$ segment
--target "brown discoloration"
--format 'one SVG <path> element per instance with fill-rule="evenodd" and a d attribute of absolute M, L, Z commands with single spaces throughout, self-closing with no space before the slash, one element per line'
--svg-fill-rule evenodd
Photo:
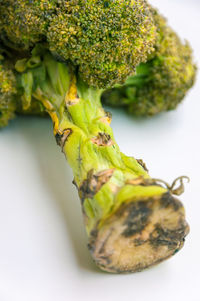
<path fill-rule="evenodd" d="M 104 116 L 100 118 L 101 122 L 105 123 L 106 124 L 110 124 L 112 120 L 112 114 L 110 112 L 106 111 L 103 112 L 105 112 L 105 116 Z"/>
<path fill-rule="evenodd" d="M 68 128 L 66 129 L 65 129 L 61 131 L 57 131 L 56 135 L 55 136 L 57 144 L 62 148 L 63 151 L 64 146 L 67 141 L 67 140 L 72 133 L 72 129 Z"/>
<path fill-rule="evenodd" d="M 103 261 L 107 264 L 105 265 L 110 265 L 112 262 L 109 258 L 108 256 L 100 256 L 100 259 L 99 257 L 100 261 Z"/>
<path fill-rule="evenodd" d="M 101 246 L 99 250 L 99 254 L 105 253 L 105 247 L 108 240 L 112 234 L 112 227 L 109 233 L 108 232 L 107 239 L 106 237 L 104 241 L 103 241 Z"/>
<path fill-rule="evenodd" d="M 73 183 L 78 190 L 78 186 L 75 180 L 76 179 L 73 179 L 72 183 L 72 185 Z"/>
<path fill-rule="evenodd" d="M 105 133 L 100 132 L 99 131 L 98 136 L 95 137 L 90 140 L 93 142 L 93 143 L 98 145 L 99 146 L 111 146 L 115 143 L 112 140 L 110 135 Z"/>
<path fill-rule="evenodd" d="M 158 247 L 162 245 L 168 247 L 168 249 L 172 249 L 176 248 L 177 244 L 183 239 L 185 231 L 185 227 L 184 223 L 180 223 L 180 228 L 178 228 L 175 230 L 176 231 L 163 228 L 162 227 L 160 224 L 155 225 L 155 228 L 153 232 L 151 233 L 150 238 L 149 240 L 153 247 L 156 248 L 160 248 Z"/>
<path fill-rule="evenodd" d="M 66 100 L 65 98 L 66 106 L 66 107 L 74 105 L 78 103 L 80 99 L 79 98 L 77 94 L 76 97 L 74 97 L 71 101 L 70 99 Z"/>
<path fill-rule="evenodd" d="M 90 236 L 90 240 L 88 244 L 88 248 L 91 253 L 93 253 L 95 250 L 95 242 L 97 238 L 98 234 L 98 230 L 96 229 L 95 229 L 91 231 Z"/>
<path fill-rule="evenodd" d="M 148 170 L 146 165 L 142 159 L 136 159 L 136 160 L 144 169 L 144 170 L 148 172 L 150 170 Z"/>
<path fill-rule="evenodd" d="M 111 120 L 112 120 L 112 113 L 108 111 L 105 111 L 106 116 Z"/>
<path fill-rule="evenodd" d="M 147 186 L 154 185 L 161 186 L 159 182 L 160 180 L 161 182 L 161 180 L 149 178 L 145 178 L 142 176 L 139 177 L 134 179 L 127 180 L 126 183 L 126 184 L 133 185 L 138 185 Z"/>
<path fill-rule="evenodd" d="M 126 184 L 131 185 L 141 185 L 145 186 L 150 185 L 150 183 L 149 179 L 146 179 L 142 176 L 139 177 L 134 179 L 127 180 L 126 183 Z"/>
<path fill-rule="evenodd" d="M 183 207 L 182 203 L 177 199 L 174 197 L 168 192 L 164 193 L 166 194 L 163 194 L 160 200 L 160 204 L 161 208 L 167 208 L 171 206 L 174 208 L 174 212 L 175 211 L 179 210 L 182 206 Z"/>
<path fill-rule="evenodd" d="M 61 132 L 57 131 L 55 135 L 55 137 L 57 145 L 61 146 L 61 141 L 63 134 L 63 132 Z"/>
<path fill-rule="evenodd" d="M 79 189 L 79 194 L 82 201 L 83 202 L 85 198 L 93 198 L 96 193 L 100 190 L 102 186 L 108 182 L 112 175 L 114 171 L 114 169 L 108 169 L 103 171 L 96 173 L 98 174 L 94 174 L 94 170 L 90 170 L 87 175 L 87 179 L 84 180 Z"/>
<path fill-rule="evenodd" d="M 95 236 L 91 235 L 90 246 L 90 250 L 93 257 L 98 266 L 103 270 L 115 273 L 124 273 L 140 271 L 144 269 L 152 266 L 170 257 L 183 247 L 185 237 L 189 231 L 189 227 L 185 220 L 185 215 L 183 206 L 179 201 L 168 194 L 171 200 L 167 202 L 166 195 L 159 198 L 153 198 L 144 201 L 140 200 L 122 205 L 118 211 L 100 226 L 96 227 Z M 165 206 L 162 205 L 165 199 Z"/>
<path fill-rule="evenodd" d="M 132 203 L 130 207 L 129 208 L 130 211 L 124 223 L 125 226 L 126 224 L 126 228 L 123 232 L 122 235 L 126 236 L 124 237 L 129 237 L 137 233 L 139 233 L 146 227 L 148 222 L 149 222 L 149 218 L 152 212 L 152 210 L 151 209 L 147 207 L 145 202 L 138 202 L 136 203 Z"/>

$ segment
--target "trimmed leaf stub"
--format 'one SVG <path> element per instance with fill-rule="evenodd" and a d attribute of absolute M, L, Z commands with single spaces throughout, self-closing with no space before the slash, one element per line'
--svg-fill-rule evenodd
<path fill-rule="evenodd" d="M 91 139 L 93 143 L 98 145 L 99 146 L 112 146 L 114 143 L 114 141 L 112 140 L 110 135 L 108 134 L 99 132 L 97 136 Z"/>
<path fill-rule="evenodd" d="M 56 135 L 55 136 L 57 144 L 61 147 L 62 151 L 65 144 L 66 143 L 68 138 L 72 133 L 72 129 L 68 128 L 69 129 L 65 129 L 62 131 L 57 131 Z"/>
<path fill-rule="evenodd" d="M 87 179 L 83 181 L 83 182 L 79 189 L 79 194 L 82 201 L 83 202 L 85 198 L 90 198 L 92 199 L 96 193 L 100 190 L 103 185 L 108 182 L 108 180 L 112 177 L 114 170 L 115 169 L 108 169 L 95 174 L 94 175 L 94 170 L 91 170 L 88 172 Z"/>
<path fill-rule="evenodd" d="M 157 264 L 172 256 L 183 247 L 185 237 L 189 231 L 189 227 L 185 219 L 185 214 L 184 209 L 180 201 L 172 196 L 170 193 L 166 193 L 161 196 L 137 201 L 122 205 L 118 211 L 114 215 L 107 219 L 101 227 L 97 227 L 95 231 L 91 231 L 89 247 L 93 258 L 97 265 L 103 270 L 114 273 L 126 273 L 139 271 Z"/>
<path fill-rule="evenodd" d="M 141 159 L 137 159 L 137 161 L 144 169 L 144 170 L 148 172 L 148 169 L 145 162 Z"/>

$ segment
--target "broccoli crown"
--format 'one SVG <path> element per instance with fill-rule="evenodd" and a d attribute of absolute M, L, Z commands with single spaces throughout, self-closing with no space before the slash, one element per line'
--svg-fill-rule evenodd
<path fill-rule="evenodd" d="M 54 0 L 38 0 L 34 1 L 24 0 L 8 0 L 0 2 L 0 21 L 4 36 L 6 38 L 16 45 L 16 47 L 26 49 L 45 38 L 46 32 L 48 25 L 48 19 L 50 15 L 54 10 L 55 2 Z"/>
<path fill-rule="evenodd" d="M 117 0 L 113 1 L 97 0 L 76 0 L 72 1 L 59 1 L 60 4 L 50 24 L 47 36 L 51 51 L 62 58 L 71 60 L 75 65 L 79 65 L 79 70 L 84 80 L 89 84 L 93 86 L 98 86 L 103 88 L 108 85 L 112 86 L 116 82 L 123 82 L 129 75 L 134 73 L 136 67 L 141 61 L 145 61 L 148 53 L 152 51 L 152 46 L 155 39 L 155 28 L 152 22 L 152 18 L 147 3 L 143 0 L 131 1 Z"/>
<path fill-rule="evenodd" d="M 14 97 L 15 96 L 17 92 L 16 87 L 16 79 L 15 75 L 12 70 L 7 63 L 0 51 L 0 127 L 6 126 L 8 123 L 10 119 L 14 118 L 15 114 L 16 107 L 16 103 Z"/>
<path fill-rule="evenodd" d="M 153 115 L 163 111 L 175 109 L 178 104 L 179 104 L 193 84 L 195 79 L 196 67 L 193 62 L 192 51 L 188 43 L 187 42 L 183 44 L 177 35 L 167 24 L 166 20 L 158 14 L 157 10 L 153 9 L 152 10 L 158 34 L 154 47 L 155 49 L 153 53 L 149 55 L 148 62 L 144 64 L 142 62 L 137 68 L 136 75 L 128 78 L 124 86 L 110 90 L 103 95 L 103 100 L 108 104 L 116 106 L 126 106 L 131 113 L 135 115 Z"/>
<path fill-rule="evenodd" d="M 141 62 L 146 61 L 147 56 L 153 49 L 153 45 L 155 41 L 156 32 L 149 6 L 145 0 L 114 0 L 110 1 L 102 0 L 45 0 L 39 1 L 17 0 L 10 0 L 0 2 L 0 18 L 3 25 L 3 30 L 2 37 L 15 44 L 10 47 L 20 47 L 24 49 L 28 49 L 38 42 L 43 41 L 47 42 L 52 53 L 58 58 L 63 61 L 69 60 L 76 66 L 78 66 L 83 79 L 90 85 L 104 88 L 115 84 L 124 82 L 129 75 L 134 74 L 136 66 Z"/>

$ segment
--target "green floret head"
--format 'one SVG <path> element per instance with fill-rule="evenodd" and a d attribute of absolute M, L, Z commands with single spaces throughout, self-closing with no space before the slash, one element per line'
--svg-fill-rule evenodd
<path fill-rule="evenodd" d="M 1 38 L 7 46 L 16 49 L 25 50 L 32 49 L 35 44 L 39 42 L 48 42 L 50 50 L 56 57 L 63 61 L 70 60 L 74 65 L 78 67 L 83 78 L 89 85 L 103 88 L 112 86 L 116 83 L 123 83 L 129 75 L 134 74 L 136 66 L 140 63 L 146 61 L 147 56 L 153 49 L 153 45 L 155 41 L 156 32 L 149 6 L 145 0 L 114 0 L 110 1 L 102 0 L 38 0 L 34 1 L 26 0 L 9 0 L 0 2 L 0 20 Z"/>
<path fill-rule="evenodd" d="M 137 68 L 136 75 L 128 78 L 124 86 L 107 91 L 103 96 L 104 101 L 108 104 L 116 106 L 124 106 L 128 108 L 129 112 L 135 115 L 153 115 L 163 111 L 175 109 L 177 106 L 185 96 L 194 83 L 196 71 L 196 67 L 193 62 L 192 51 L 188 43 L 187 42 L 183 43 L 182 42 L 174 31 L 167 25 L 166 21 L 156 10 L 152 9 L 153 14 L 158 33 L 155 46 L 155 51 L 149 55 L 148 62 L 146 63 L 141 63 Z"/>
<path fill-rule="evenodd" d="M 135 67 L 141 62 L 146 60 L 147 56 L 153 49 L 152 47 L 155 41 L 155 27 L 152 20 L 152 15 L 148 5 L 145 0 L 115 0 L 111 1 L 101 0 L 82 0 L 62 1 L 58 1 L 57 13 L 53 15 L 48 30 L 47 37 L 52 53 L 64 60 L 71 60 L 74 65 L 78 65 L 82 77 L 89 85 L 104 88 L 108 86 L 112 86 L 116 83 L 123 83 L 127 77 L 135 72 Z"/>
<path fill-rule="evenodd" d="M 20 48 L 27 49 L 32 46 L 37 42 L 44 39 L 48 25 L 48 21 L 50 14 L 54 11 L 55 1 L 53 0 L 38 0 L 34 1 L 24 0 L 8 0 L 0 2 L 0 23 L 2 23 L 2 26 L 0 25 L 0 29 L 2 27 L 1 34 L 3 35 L 4 39 L 8 39 L 11 43 L 11 46 Z M 16 45 L 12 45 L 13 43 Z"/>
<path fill-rule="evenodd" d="M 15 96 L 17 92 L 16 87 L 16 78 L 13 72 L 6 63 L 4 58 L 2 54 L 0 52 L 0 128 L 5 126 L 8 124 L 9 120 L 13 119 L 15 116 L 16 105 Z"/>

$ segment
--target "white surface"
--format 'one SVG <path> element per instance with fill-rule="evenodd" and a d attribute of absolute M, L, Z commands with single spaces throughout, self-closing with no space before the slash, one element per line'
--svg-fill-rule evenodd
<path fill-rule="evenodd" d="M 200 186 L 199 182 L 200 154 L 199 136 L 200 128 L 200 103 L 199 99 L 200 88 L 198 79 L 195 87 L 189 94 L 184 103 L 174 112 L 166 113 L 151 119 L 141 120 L 135 120 L 118 110 L 113 111 L 113 126 L 116 139 L 125 153 L 144 159 L 153 177 L 163 178 L 170 182 L 177 176 L 185 174 L 190 176 L 191 182 L 186 188 L 186 192 L 181 198 L 185 204 L 187 215 L 191 230 L 183 250 L 170 260 L 152 269 L 141 273 L 128 275 L 112 275 L 101 272 L 93 264 L 86 246 L 86 242 L 78 196 L 75 187 L 71 186 L 72 174 L 54 140 L 50 121 L 37 118 L 17 118 L 7 128 L 0 132 L 0 245 L 0 301 L 62 301 L 66 300 L 97 301 L 105 301 L 152 300 L 156 301 L 181 300 L 199 301 L 200 271 Z M 171 24 L 181 35 L 189 40 L 195 50 L 195 58 L 200 61 L 200 0 L 155 0 L 151 1 L 168 17 Z"/>

